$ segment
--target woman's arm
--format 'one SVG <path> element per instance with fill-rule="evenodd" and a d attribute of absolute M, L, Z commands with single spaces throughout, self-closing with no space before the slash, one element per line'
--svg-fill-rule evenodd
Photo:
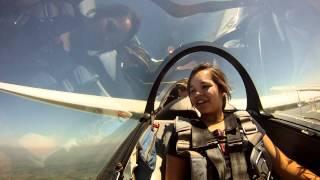
<path fill-rule="evenodd" d="M 188 164 L 185 159 L 182 158 L 177 156 L 168 154 L 167 156 L 166 154 L 165 176 L 165 180 L 183 180 L 187 179 L 188 173 L 187 168 L 187 164 Z"/>
<path fill-rule="evenodd" d="M 300 165 L 296 162 L 290 159 L 277 147 L 273 144 L 270 138 L 266 135 L 263 138 L 263 142 L 265 146 L 266 151 L 270 154 L 272 161 L 273 168 L 278 175 L 283 179 L 298 180 L 320 180 L 320 177 L 319 177 L 315 174 L 309 170 Z"/>

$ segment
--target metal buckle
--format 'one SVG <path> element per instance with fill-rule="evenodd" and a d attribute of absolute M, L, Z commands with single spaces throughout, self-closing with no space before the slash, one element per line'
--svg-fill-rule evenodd
<path fill-rule="evenodd" d="M 243 150 L 243 141 L 241 140 L 233 140 L 235 141 L 230 141 L 228 142 L 227 140 L 227 146 L 230 152 L 239 152 Z"/>
<path fill-rule="evenodd" d="M 262 177 L 266 179 L 266 180 L 270 180 L 271 175 L 271 171 L 270 168 L 269 168 L 265 158 L 264 157 L 262 162 L 260 162 L 260 161 L 263 156 L 263 151 L 257 148 L 253 148 L 250 158 L 251 163 L 254 168 L 260 177 Z M 262 167 L 266 167 L 268 169 L 266 169 Z M 266 170 L 268 171 L 265 171 Z"/>
<path fill-rule="evenodd" d="M 247 135 L 255 133 L 259 132 L 258 131 L 257 127 L 256 126 L 253 128 L 249 128 L 251 129 L 247 128 L 249 129 L 243 128 L 244 133 Z"/>
<path fill-rule="evenodd" d="M 211 140 L 213 141 L 208 141 L 206 146 L 202 148 L 206 149 L 209 149 L 215 147 L 217 147 L 218 143 L 218 141 L 216 140 Z"/>

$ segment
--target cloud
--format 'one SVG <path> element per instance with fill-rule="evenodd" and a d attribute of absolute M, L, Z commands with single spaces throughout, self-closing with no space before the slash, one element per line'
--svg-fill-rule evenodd
<path fill-rule="evenodd" d="M 63 147 L 67 150 L 65 151 L 68 151 L 73 147 L 78 145 L 77 140 L 75 139 L 71 139 L 69 140 L 65 143 Z"/>
<path fill-rule="evenodd" d="M 88 135 L 84 137 L 82 137 L 77 139 L 73 138 L 67 141 L 63 146 L 64 147 L 66 151 L 70 151 L 73 147 L 82 146 L 93 146 L 99 144 L 101 141 L 105 136 L 98 134 L 90 134 L 92 135 Z"/>
<path fill-rule="evenodd" d="M 43 158 L 44 158 L 48 155 L 53 152 L 57 149 L 57 144 L 56 140 L 52 137 L 42 135 L 34 133 L 30 133 L 21 137 L 18 141 L 20 145 L 29 151 L 36 156 Z"/>

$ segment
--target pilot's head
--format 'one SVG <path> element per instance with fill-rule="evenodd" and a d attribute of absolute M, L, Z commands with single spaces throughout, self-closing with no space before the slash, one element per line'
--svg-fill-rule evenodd
<path fill-rule="evenodd" d="M 88 37 L 89 49 L 98 51 L 103 52 L 109 51 L 117 48 L 121 46 L 131 39 L 137 31 L 140 24 L 136 14 L 128 7 L 124 5 L 118 4 L 109 5 L 100 7 L 88 11 L 88 17 L 85 22 L 85 26 Z"/>
<path fill-rule="evenodd" d="M 188 80 L 189 79 L 186 78 L 182 79 L 176 82 L 176 87 L 178 94 L 179 97 L 187 97 L 188 95 L 188 91 L 187 86 Z"/>

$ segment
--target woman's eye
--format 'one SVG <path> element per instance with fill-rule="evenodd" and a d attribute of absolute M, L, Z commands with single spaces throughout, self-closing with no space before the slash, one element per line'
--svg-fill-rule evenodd
<path fill-rule="evenodd" d="M 207 89 L 211 86 L 209 85 L 203 85 L 202 87 L 203 89 Z"/>
<path fill-rule="evenodd" d="M 192 94 L 196 92 L 194 91 L 196 90 L 192 89 L 190 90 L 190 94 Z"/>

